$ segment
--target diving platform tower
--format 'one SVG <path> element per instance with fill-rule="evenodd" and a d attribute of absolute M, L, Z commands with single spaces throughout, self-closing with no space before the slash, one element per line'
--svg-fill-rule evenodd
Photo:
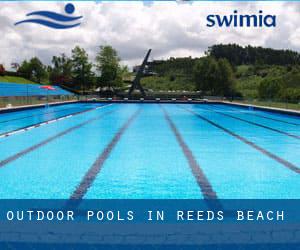
<path fill-rule="evenodd" d="M 132 93 L 135 89 L 138 89 L 144 98 L 146 95 L 146 94 L 143 88 L 140 83 L 141 77 L 142 77 L 144 73 L 145 67 L 149 58 L 151 51 L 151 49 L 149 49 L 143 61 L 141 66 L 140 66 L 134 79 L 128 93 L 128 97 L 131 97 Z"/>

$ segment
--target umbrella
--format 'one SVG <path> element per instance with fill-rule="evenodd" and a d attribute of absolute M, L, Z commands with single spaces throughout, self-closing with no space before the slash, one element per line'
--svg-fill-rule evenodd
<path fill-rule="evenodd" d="M 52 86 L 48 85 L 44 85 L 39 88 L 50 90 L 54 90 L 56 89 Z"/>
<path fill-rule="evenodd" d="M 48 93 L 51 89 L 52 91 L 56 89 L 52 86 L 48 85 L 44 85 L 40 87 L 40 88 L 48 90 L 47 91 L 47 107 L 48 105 Z"/>

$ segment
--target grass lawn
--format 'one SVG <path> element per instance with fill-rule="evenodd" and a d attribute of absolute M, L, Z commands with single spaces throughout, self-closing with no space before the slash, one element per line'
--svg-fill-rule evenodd
<path fill-rule="evenodd" d="M 8 82 L 13 83 L 28 84 L 36 84 L 36 83 L 29 80 L 21 77 L 9 76 L 0 76 L 0 82 Z"/>

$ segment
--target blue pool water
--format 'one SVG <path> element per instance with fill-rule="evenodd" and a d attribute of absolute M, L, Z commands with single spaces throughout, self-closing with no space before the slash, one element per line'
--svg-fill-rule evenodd
<path fill-rule="evenodd" d="M 108 104 L 79 103 L 0 114 L 0 176 L 1 180 L 0 191 L 0 198 L 59 198 L 63 199 L 114 198 L 185 198 L 200 199 L 207 198 L 218 199 L 231 198 L 237 199 L 264 198 L 300 198 L 299 190 L 300 186 L 300 121 L 299 117 L 263 111 L 251 110 L 230 105 L 210 104 Z M 47 121 L 53 122 L 24 131 L 18 131 Z M 11 130 L 19 133 L 10 134 Z"/>
<path fill-rule="evenodd" d="M 8 132 L 31 126 L 37 124 L 53 120 L 62 117 L 76 113 L 83 112 L 94 108 L 94 106 L 89 104 L 83 104 L 85 105 L 75 103 L 75 104 L 51 106 L 44 108 L 38 108 L 34 109 L 8 113 L 0 114 L 0 136 Z"/>

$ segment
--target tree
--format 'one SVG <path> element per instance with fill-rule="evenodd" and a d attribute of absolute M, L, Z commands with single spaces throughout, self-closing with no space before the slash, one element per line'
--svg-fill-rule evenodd
<path fill-rule="evenodd" d="M 217 95 L 231 96 L 233 92 L 234 86 L 234 75 L 233 70 L 230 64 L 227 59 L 221 59 L 217 61 L 218 66 L 217 75 L 217 79 L 215 83 L 214 89 L 214 93 Z"/>
<path fill-rule="evenodd" d="M 218 66 L 217 62 L 214 58 L 210 57 L 203 57 L 205 58 L 198 59 L 195 64 L 193 71 L 194 79 L 196 84 L 196 88 L 204 92 L 208 92 L 208 91 L 212 92 L 214 88 L 215 84 L 216 80 L 217 82 Z"/>
<path fill-rule="evenodd" d="M 194 70 L 194 79 L 196 83 L 196 88 L 204 92 L 209 92 L 209 94 L 223 96 L 228 96 L 232 94 L 234 81 L 234 75 L 233 70 L 230 64 L 227 59 L 223 59 L 217 60 L 212 57 L 205 57 L 200 59 L 195 63 Z"/>
<path fill-rule="evenodd" d="M 25 60 L 21 63 L 21 64 L 17 72 L 24 77 L 28 79 L 32 78 L 31 77 L 31 70 L 30 63 Z"/>
<path fill-rule="evenodd" d="M 18 70 L 18 73 L 27 78 L 33 81 L 39 82 L 40 84 L 42 79 L 47 77 L 47 73 L 46 68 L 42 63 L 36 56 L 29 61 L 24 60 Z"/>
<path fill-rule="evenodd" d="M 72 73 L 75 86 L 76 87 L 81 90 L 84 91 L 88 88 L 90 88 L 93 84 L 93 78 L 92 65 L 89 61 L 88 55 L 84 49 L 79 47 L 80 46 L 76 46 L 72 51 Z"/>
<path fill-rule="evenodd" d="M 46 78 L 47 74 L 46 68 L 42 63 L 37 57 L 35 57 L 31 59 L 29 63 L 30 64 L 31 74 L 31 79 L 38 82 L 39 83 L 41 83 L 41 80 L 44 78 Z"/>
<path fill-rule="evenodd" d="M 53 56 L 52 60 L 52 64 L 53 66 L 49 68 L 49 72 L 50 76 L 49 79 L 51 83 L 59 85 L 60 84 L 66 85 L 70 85 L 72 82 L 72 60 L 65 55 L 66 54 L 62 54 L 59 56 Z"/>
<path fill-rule="evenodd" d="M 272 99 L 278 97 L 283 85 L 282 79 L 278 78 L 274 78 L 276 79 L 266 79 L 262 81 L 259 85 L 258 90 L 259 97 L 263 99 Z"/>
<path fill-rule="evenodd" d="M 5 74 L 5 69 L 3 65 L 1 63 L 0 66 L 0 76 L 4 76 Z"/>
<path fill-rule="evenodd" d="M 103 85 L 111 87 L 120 85 L 122 81 L 122 77 L 123 73 L 128 69 L 126 68 L 121 68 L 119 64 L 120 63 L 120 59 L 118 56 L 117 51 L 110 46 L 100 46 L 100 49 L 96 57 L 96 68 L 97 70 L 100 74 L 99 82 L 98 84 L 103 86 Z"/>

